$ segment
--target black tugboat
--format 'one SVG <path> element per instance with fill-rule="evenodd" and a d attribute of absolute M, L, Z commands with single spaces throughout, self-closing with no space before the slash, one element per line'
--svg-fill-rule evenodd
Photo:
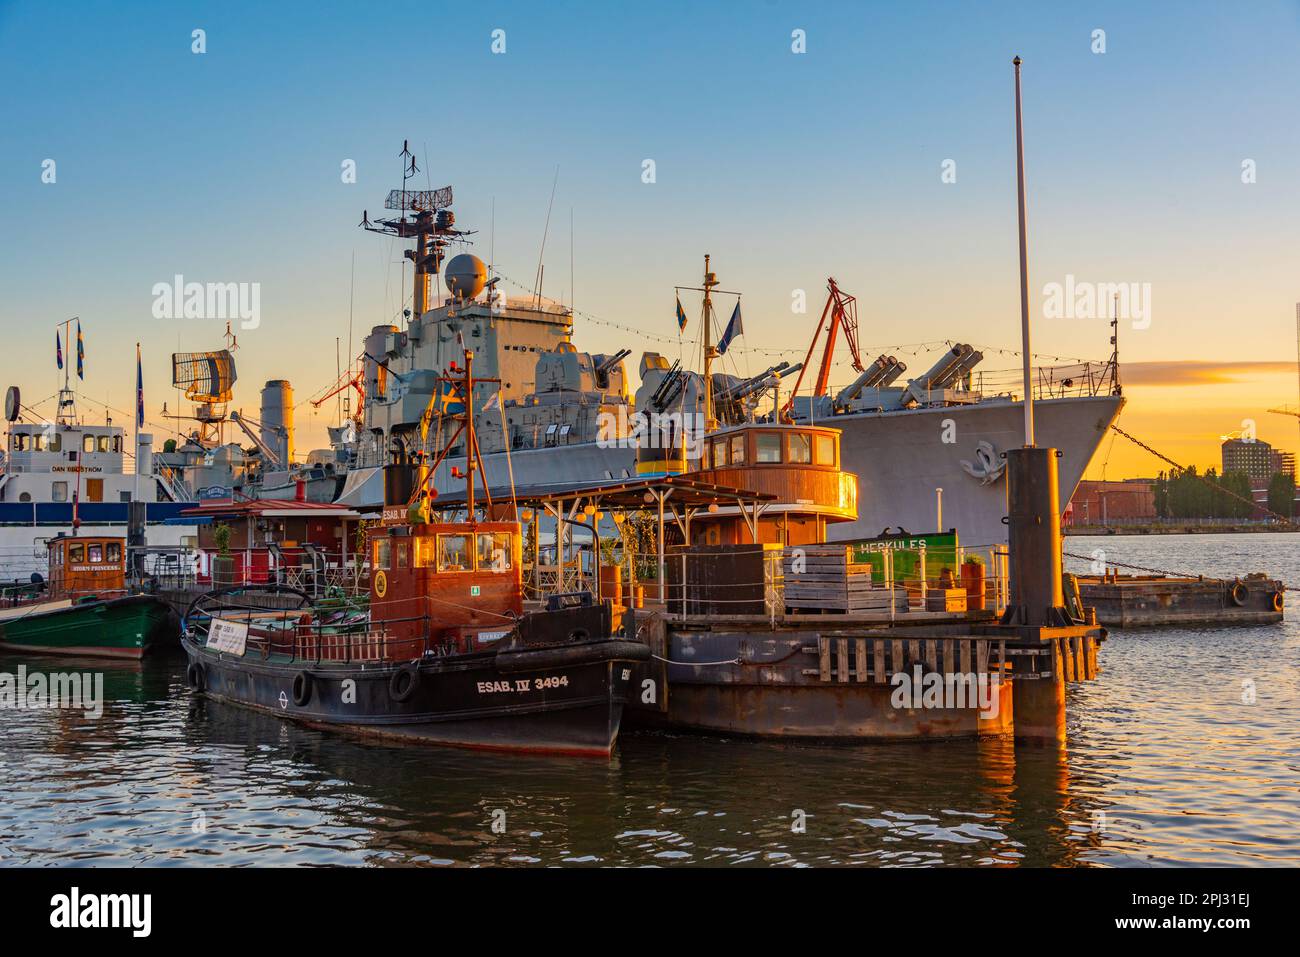
<path fill-rule="evenodd" d="M 595 603 L 589 593 L 552 596 L 545 610 L 523 612 L 521 527 L 518 521 L 477 521 L 474 500 L 474 472 L 482 470 L 473 433 L 472 353 L 466 350 L 464 375 L 441 380 L 456 391 L 466 413 L 439 458 L 461 438 L 468 450 L 466 522 L 430 522 L 428 481 L 438 465 L 404 456 L 390 468 L 383 521 L 369 530 L 370 611 L 312 605 L 307 595 L 278 586 L 243 586 L 211 592 L 194 601 L 186 616 L 183 644 L 188 658 L 187 683 L 210 698 L 277 714 L 308 724 L 394 740 L 498 750 L 608 756 L 615 741 L 634 666 L 650 656 L 647 646 L 612 636 L 610 605 Z M 421 445 L 428 433 L 429 414 L 421 422 Z"/>

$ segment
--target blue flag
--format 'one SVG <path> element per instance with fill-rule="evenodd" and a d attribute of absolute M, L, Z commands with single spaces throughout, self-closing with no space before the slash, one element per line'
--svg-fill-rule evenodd
<path fill-rule="evenodd" d="M 743 328 L 740 304 L 738 300 L 725 330 L 719 342 L 717 348 L 719 355 L 724 354 L 734 338 L 743 334 Z"/>
<path fill-rule="evenodd" d="M 61 344 L 61 336 L 56 328 L 56 363 L 59 370 L 63 370 L 63 356 Z"/>
<path fill-rule="evenodd" d="M 79 379 L 84 379 L 84 346 L 80 324 L 78 320 L 77 329 L 76 354 L 77 356 L 77 374 Z"/>
<path fill-rule="evenodd" d="M 680 302 L 680 298 L 678 295 L 676 302 L 676 319 L 679 326 L 679 333 L 683 331 L 687 324 L 687 318 Z"/>
<path fill-rule="evenodd" d="M 144 427 L 144 421 L 145 411 L 140 346 L 137 342 L 137 378 L 136 401 L 136 424 L 137 430 Z"/>

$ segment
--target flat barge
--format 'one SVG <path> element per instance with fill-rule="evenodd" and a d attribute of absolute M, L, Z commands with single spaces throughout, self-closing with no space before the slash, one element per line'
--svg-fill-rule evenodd
<path fill-rule="evenodd" d="M 1078 576 L 1081 601 L 1095 609 L 1100 624 L 1118 628 L 1136 628 L 1167 625 L 1186 626 L 1219 626 L 1241 624 L 1274 624 L 1284 620 L 1285 587 L 1283 582 L 1259 573 L 1233 580 L 1192 577 L 1129 575 L 1110 573 L 1106 575 Z"/>

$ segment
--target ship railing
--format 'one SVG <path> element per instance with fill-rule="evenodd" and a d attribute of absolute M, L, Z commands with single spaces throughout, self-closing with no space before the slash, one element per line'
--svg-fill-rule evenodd
<path fill-rule="evenodd" d="M 730 616 L 766 616 L 774 623 L 794 609 L 829 615 L 859 613 L 889 619 L 918 612 L 966 610 L 1002 610 L 1009 601 L 1007 546 L 962 546 L 943 555 L 926 556 L 924 549 L 910 550 L 907 562 L 899 559 L 892 548 L 881 550 L 877 567 L 855 562 L 851 571 L 828 575 L 825 568 L 810 565 L 793 572 L 796 546 L 766 549 L 753 561 L 737 565 L 749 571 L 727 573 L 721 569 L 716 552 L 680 552 L 665 556 L 665 580 L 661 585 L 655 574 L 658 558 L 656 553 L 636 553 L 619 558 L 630 574 L 616 586 L 603 576 L 588 576 L 590 589 L 597 588 L 594 578 L 601 578 L 601 596 L 627 608 L 648 602 L 674 618 Z M 859 585 L 855 592 L 845 577 L 851 575 Z"/>
<path fill-rule="evenodd" d="M 37 582 L 16 580 L 0 585 L 0 606 L 10 607 L 42 601 L 47 597 L 47 586 L 43 579 Z"/>
<path fill-rule="evenodd" d="M 127 545 L 127 564 L 128 574 L 134 584 L 148 591 L 190 589 L 198 583 L 196 552 L 185 546 L 137 546 Z"/>
<path fill-rule="evenodd" d="M 1104 361 L 1092 360 L 1049 366 L 1037 366 L 1033 368 L 1034 398 L 1041 399 L 1091 397 L 1114 394 L 1118 387 L 1117 364 L 1111 360 Z M 1023 369 L 976 371 L 972 373 L 969 390 L 984 397 L 1003 396 L 1019 399 L 1023 394 Z"/>
<path fill-rule="evenodd" d="M 317 616 L 306 622 L 301 617 L 307 609 L 288 609 L 280 611 L 265 608 L 247 609 L 251 621 L 260 618 L 268 624 L 260 633 L 250 630 L 246 642 L 247 649 L 267 660 L 274 655 L 305 664 L 339 663 L 344 664 L 417 660 L 433 652 L 434 644 L 430 637 L 430 616 L 422 615 L 387 620 L 373 628 L 368 617 L 339 621 Z M 399 637 L 392 634 L 390 625 L 417 623 L 421 637 Z M 290 620 L 297 613 L 298 621 Z"/>

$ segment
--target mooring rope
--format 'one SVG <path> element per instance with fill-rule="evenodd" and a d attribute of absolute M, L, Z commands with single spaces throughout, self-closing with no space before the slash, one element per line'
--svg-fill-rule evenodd
<path fill-rule="evenodd" d="M 672 665 L 681 665 L 695 667 L 713 666 L 734 664 L 737 665 L 746 664 L 738 658 L 723 661 L 701 662 L 691 662 L 675 661 L 652 654 L 651 657 L 659 661 Z"/>

